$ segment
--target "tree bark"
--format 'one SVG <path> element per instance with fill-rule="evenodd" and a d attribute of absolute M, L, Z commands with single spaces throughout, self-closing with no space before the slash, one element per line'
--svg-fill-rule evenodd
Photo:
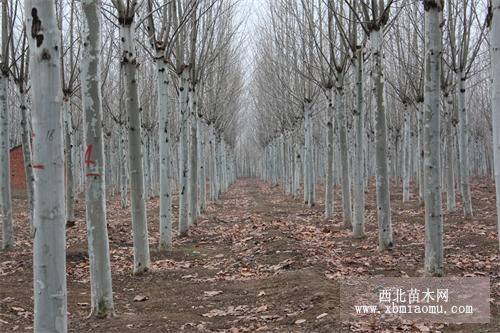
<path fill-rule="evenodd" d="M 464 217 L 468 219 L 472 217 L 472 208 L 469 177 L 469 164 L 468 141 L 468 116 L 465 104 L 465 85 L 466 77 L 462 70 L 457 73 L 459 93 L 458 91 L 458 104 L 459 126 L 459 139 L 460 162 L 461 178 L 460 176 L 462 196 Z"/>
<path fill-rule="evenodd" d="M 496 188 L 497 218 L 497 227 L 499 246 L 500 249 L 500 214 L 497 212 L 500 212 L 500 0 L 492 0 L 491 3 L 490 44 L 491 65 L 492 79 L 492 104 L 493 126 L 493 142 L 494 164 L 494 169 Z"/>
<path fill-rule="evenodd" d="M 445 101 L 446 111 L 446 144 L 446 169 L 447 203 L 447 208 L 448 212 L 455 212 L 456 210 L 455 190 L 454 167 L 454 129 L 452 123 L 453 119 L 452 118 L 453 100 L 451 96 L 447 96 Z"/>
<path fill-rule="evenodd" d="M 9 28 L 8 1 L 4 0 L 1 2 L 2 7 L 2 11 L 1 15 L 2 19 L 1 34 L 0 67 L 0 217 L 2 221 L 2 249 L 8 249 L 14 246 L 14 232 L 12 214 L 11 186 L 10 181 L 11 176 L 10 169 L 10 149 L 8 97 L 9 70 L 9 38 Z"/>
<path fill-rule="evenodd" d="M 172 247 L 172 218 L 171 214 L 172 202 L 171 194 L 170 163 L 171 154 L 169 121 L 170 119 L 170 110 L 168 104 L 169 80 L 168 75 L 167 64 L 163 61 L 163 57 L 159 54 L 156 61 L 157 75 L 157 109 L 159 125 L 159 144 L 160 176 L 160 235 L 159 246 L 161 251 L 169 251 Z"/>
<path fill-rule="evenodd" d="M 34 178 L 34 240 L 33 244 L 34 296 L 34 332 L 53 332 L 60 333 L 67 332 L 67 290 L 66 286 L 65 195 L 63 137 L 61 104 L 62 100 L 61 65 L 59 60 L 60 44 L 60 32 L 57 25 L 54 1 L 38 0 L 26 0 L 25 5 L 26 21 L 27 31 L 32 31 L 28 35 L 30 58 L 32 97 L 34 108 L 32 115 L 34 142 L 33 158 Z"/>
<path fill-rule="evenodd" d="M 354 170 L 353 193 L 354 206 L 353 217 L 353 236 L 359 238 L 365 236 L 364 219 L 364 160 L 363 156 L 364 150 L 364 138 L 363 109 L 363 55 L 362 48 L 358 46 L 354 61 L 356 76 L 356 108 L 354 111 L 355 142 L 355 161 Z"/>
<path fill-rule="evenodd" d="M 66 185 L 66 218 L 69 223 L 75 220 L 74 203 L 74 188 L 73 165 L 73 156 L 72 152 L 73 148 L 72 139 L 72 130 L 73 132 L 72 124 L 70 108 L 71 108 L 71 100 L 69 95 L 64 95 L 63 100 L 63 108 L 64 130 L 64 134 L 65 156 L 66 160 L 65 163 Z"/>
<path fill-rule="evenodd" d="M 188 155 L 189 146 L 188 137 L 188 107 L 189 103 L 188 86 L 189 70 L 186 68 L 179 74 L 180 78 L 180 83 L 179 106 L 181 127 L 179 147 L 180 151 L 180 177 L 179 210 L 179 227 L 178 231 L 180 236 L 186 236 L 188 232 L 188 176 L 188 162 L 189 164 Z"/>
<path fill-rule="evenodd" d="M 0 156 L 0 211 L 2 222 L 2 249 L 8 249 L 14 246 L 14 232 L 12 216 L 11 191 L 10 176 L 11 178 L 10 167 L 10 154 L 9 131 L 8 102 L 8 69 L 4 70 L 3 65 L 0 74 Z"/>
<path fill-rule="evenodd" d="M 20 94 L 21 123 L 22 129 L 22 139 L 23 159 L 25 171 L 25 175 L 28 207 L 29 207 L 29 219 L 30 229 L 33 230 L 33 191 L 34 193 L 33 184 L 34 180 L 32 164 L 31 130 L 30 127 L 28 113 L 26 103 L 26 93 L 23 87 L 22 89 L 21 87 Z"/>
<path fill-rule="evenodd" d="M 441 206 L 441 180 L 440 147 L 441 143 L 440 132 L 440 103 L 442 40 L 441 22 L 442 6 L 443 2 L 439 0 L 428 0 L 424 3 L 425 15 L 425 80 L 424 99 L 425 103 L 424 116 L 424 168 L 425 188 L 424 192 L 425 212 L 425 270 L 427 274 L 440 277 L 443 273 L 443 230 Z"/>
<path fill-rule="evenodd" d="M 190 138 L 189 143 L 189 187 L 188 191 L 189 195 L 188 208 L 188 224 L 192 225 L 197 223 L 197 217 L 198 195 L 197 191 L 198 185 L 198 161 L 197 159 L 198 155 L 197 120 L 198 122 L 197 109 L 197 94 L 195 85 L 191 84 L 189 93 L 190 95 L 189 99 L 191 103 L 189 118 L 189 134 Z"/>
<path fill-rule="evenodd" d="M 410 149 L 410 143 L 411 145 L 410 138 L 410 115 L 408 111 L 408 106 L 407 102 L 404 102 L 404 110 L 403 145 L 403 160 L 404 158 L 403 167 L 403 202 L 408 202 L 410 198 Z"/>
<path fill-rule="evenodd" d="M 137 74 L 137 64 L 134 35 L 136 30 L 132 20 L 123 18 L 122 22 L 132 21 L 132 24 L 120 24 L 120 31 L 123 55 L 121 65 L 123 68 L 125 91 L 125 105 L 128 117 L 128 130 L 130 187 L 132 214 L 132 219 L 134 250 L 134 274 L 139 274 L 148 270 L 150 265 L 150 256 L 148 238 L 147 219 L 145 205 L 143 158 L 141 135 L 141 126 L 139 102 L 138 97 Z"/>
<path fill-rule="evenodd" d="M 112 287 L 110 257 L 107 225 L 106 218 L 106 203 L 104 142 L 102 124 L 102 97 L 100 76 L 101 72 L 100 58 L 101 54 L 101 0 L 86 0 L 82 1 L 83 23 L 82 33 L 83 47 L 81 65 L 82 99 L 85 128 L 84 132 L 87 150 L 85 165 L 86 189 L 86 214 L 91 284 L 91 305 L 93 314 L 99 317 L 107 317 L 112 315 L 114 310 Z"/>
<path fill-rule="evenodd" d="M 119 152 L 118 152 L 120 160 L 120 188 L 121 206 L 124 210 L 128 205 L 128 184 L 127 167 L 127 163 L 126 134 L 122 124 L 119 124 Z"/>
<path fill-rule="evenodd" d="M 393 236 L 391 219 L 390 200 L 390 182 L 388 172 L 387 131 L 385 104 L 385 93 L 384 88 L 382 44 L 383 32 L 381 28 L 370 31 L 370 39 L 373 49 L 372 53 L 374 64 L 373 87 L 376 104 L 375 121 L 375 137 L 376 145 L 375 149 L 376 169 L 376 186 L 379 246 L 380 251 L 393 247 Z"/>
<path fill-rule="evenodd" d="M 205 157 L 205 124 L 201 121 L 201 116 L 197 115 L 198 117 L 197 127 L 198 147 L 198 180 L 199 184 L 198 209 L 198 215 L 204 212 L 206 208 L 206 183 L 205 168 L 206 164 Z"/>
<path fill-rule="evenodd" d="M 336 100 L 336 112 L 338 116 L 339 141 L 340 145 L 340 154 L 342 173 L 341 180 L 342 178 L 342 193 L 343 211 L 344 227 L 351 229 L 352 227 L 352 218 L 350 185 L 349 164 L 349 160 L 347 142 L 347 127 L 345 105 L 343 86 L 344 82 L 343 73 L 337 73 Z"/>
<path fill-rule="evenodd" d="M 334 201 L 333 176 L 333 172 L 334 138 L 333 123 L 334 119 L 333 98 L 333 89 L 330 89 L 328 92 L 329 97 L 328 106 L 327 134 L 327 140 L 326 144 L 327 150 L 326 182 L 325 191 L 325 218 L 330 219 L 333 215 L 334 209 Z"/>
<path fill-rule="evenodd" d="M 304 189 L 306 196 L 306 203 L 309 207 L 313 207 L 315 205 L 314 198 L 315 185 L 314 182 L 314 165 L 313 140 L 313 133 L 312 110 L 312 103 L 307 100 L 305 107 L 305 157 L 304 164 L 305 162 L 304 171 Z"/>

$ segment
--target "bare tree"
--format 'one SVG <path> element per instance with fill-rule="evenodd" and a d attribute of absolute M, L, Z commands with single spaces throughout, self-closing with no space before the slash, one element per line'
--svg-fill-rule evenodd
<path fill-rule="evenodd" d="M 86 188 L 86 213 L 91 280 L 91 304 L 93 314 L 99 317 L 106 317 L 113 314 L 113 302 L 109 245 L 106 218 L 106 195 L 104 178 L 106 169 L 104 154 L 104 143 L 102 121 L 101 63 L 101 0 L 87 0 L 82 2 L 83 22 L 82 35 L 83 53 L 81 61 L 82 101 L 85 121 L 86 157 L 85 166 Z"/>
<path fill-rule="evenodd" d="M 134 246 L 134 273 L 139 274 L 148 270 L 150 265 L 150 259 L 146 211 L 145 206 L 143 160 L 141 137 L 141 126 L 137 78 L 137 63 L 135 41 L 135 21 L 137 2 L 136 0 L 111 0 L 118 13 L 118 22 L 120 30 L 121 47 L 122 49 L 121 64 L 125 89 L 125 107 L 127 111 L 128 122 L 129 161 L 133 232 Z"/>
<path fill-rule="evenodd" d="M 376 175 L 377 205 L 379 240 L 379 249 L 384 250 L 393 247 L 393 235 L 391 219 L 390 200 L 390 185 L 388 169 L 386 108 L 384 78 L 383 50 L 382 45 L 384 28 L 388 21 L 390 8 L 393 0 L 389 0 L 387 4 L 382 0 L 373 0 L 370 5 L 366 0 L 361 0 L 361 7 L 366 23 L 366 28 L 371 46 L 371 54 L 373 65 L 373 71 L 371 75 L 373 82 L 373 91 L 376 103 L 375 122 L 375 134 L 376 146 L 375 150 L 376 166 Z"/>
<path fill-rule="evenodd" d="M 33 152 L 33 167 L 35 172 L 34 193 L 34 257 L 33 261 L 34 273 L 34 332 L 67 332 L 67 301 L 65 259 L 65 210 L 63 137 L 61 113 L 62 90 L 61 79 L 61 65 L 59 60 L 60 44 L 60 32 L 57 25 L 54 1 L 36 0 L 25 0 L 26 26 L 30 32 L 29 38 L 32 97 L 33 103 L 36 107 L 32 114 L 33 120 L 34 147 Z"/>

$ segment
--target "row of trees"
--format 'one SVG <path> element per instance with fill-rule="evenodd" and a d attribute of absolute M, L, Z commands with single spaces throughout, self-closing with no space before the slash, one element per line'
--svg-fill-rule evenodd
<path fill-rule="evenodd" d="M 492 177 L 498 174 L 499 163 L 493 163 L 499 151 L 497 137 L 492 150 L 492 140 L 498 128 L 491 125 L 491 106 L 489 72 L 489 55 L 495 57 L 493 25 L 490 45 L 487 41 L 489 19 L 495 21 L 495 3 L 468 0 L 455 2 L 427 1 L 420 2 L 383 0 L 307 1 L 281 0 L 268 2 L 269 14 L 262 26 L 257 40 L 256 67 L 252 82 L 255 131 L 247 133 L 238 149 L 240 175 L 257 175 L 268 181 L 281 185 L 286 193 L 299 197 L 299 184 L 303 183 L 303 199 L 310 207 L 316 203 L 316 185 L 319 180 L 324 183 L 325 218 L 333 215 L 333 184 L 340 184 L 342 192 L 342 209 L 345 226 L 352 229 L 354 237 L 363 237 L 365 233 L 365 191 L 372 176 L 376 177 L 376 188 L 379 249 L 386 250 L 394 246 L 391 214 L 390 187 L 392 180 L 401 186 L 405 203 L 413 195 L 425 205 L 426 233 L 426 271 L 432 275 L 443 275 L 442 214 L 441 193 L 446 192 L 448 213 L 456 211 L 456 196 L 460 194 L 464 218 L 469 219 L 473 216 L 470 185 L 470 174 Z M 411 194 L 411 181 L 416 192 Z M 493 104 L 494 118 L 498 111 Z"/>
<path fill-rule="evenodd" d="M 160 195 L 160 212 L 158 219 L 160 230 L 159 249 L 164 252 L 172 249 L 172 197 L 177 191 L 179 199 L 178 234 L 185 237 L 205 208 L 208 200 L 217 200 L 235 179 L 235 155 L 233 151 L 237 134 L 243 75 L 234 19 L 235 3 L 229 0 L 189 0 L 159 1 L 113 0 L 53 1 L 39 0 L 15 1 L 2 0 L 2 35 L 0 91 L 0 133 L 2 249 L 14 247 L 14 234 L 11 207 L 9 149 L 20 142 L 23 148 L 27 180 L 27 190 L 34 241 L 34 328 L 36 332 L 65 332 L 67 328 L 67 302 L 65 262 L 65 223 L 74 220 L 74 202 L 84 191 L 90 264 L 92 313 L 100 317 L 110 316 L 114 311 L 106 214 L 106 198 L 119 190 L 123 208 L 127 207 L 130 195 L 135 274 L 145 273 L 151 264 L 145 202 L 150 196 Z"/>

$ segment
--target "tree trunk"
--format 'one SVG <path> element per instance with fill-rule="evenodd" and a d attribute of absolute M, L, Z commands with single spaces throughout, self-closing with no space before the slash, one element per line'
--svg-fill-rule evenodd
<path fill-rule="evenodd" d="M 301 147 L 297 142 L 293 142 L 293 164 L 294 162 L 293 169 L 294 169 L 293 182 L 292 187 L 293 185 L 292 193 L 294 198 L 297 199 L 299 198 L 300 177 L 301 173 L 300 171 L 301 167 Z"/>
<path fill-rule="evenodd" d="M 500 0 L 492 0 L 491 5 L 491 19 L 490 46 L 492 81 L 492 103 L 493 125 L 493 142 L 494 164 L 494 169 L 496 188 L 497 218 L 497 227 L 499 246 L 500 249 L 500 166 Z"/>
<path fill-rule="evenodd" d="M 354 116 L 355 138 L 355 158 L 354 169 L 353 194 L 354 206 L 353 217 L 353 236 L 359 238 L 365 236 L 364 223 L 364 160 L 363 155 L 364 151 L 364 147 L 363 101 L 363 55 L 362 48 L 358 47 L 355 60 L 356 84 L 356 110 L 353 112 Z"/>
<path fill-rule="evenodd" d="M 410 115 L 408 111 L 408 104 L 404 101 L 404 112 L 403 145 L 403 160 L 404 158 L 403 167 L 403 202 L 408 202 L 410 198 L 410 149 L 411 151 L 410 142 Z"/>
<path fill-rule="evenodd" d="M 373 49 L 372 53 L 374 64 L 373 86 L 376 103 L 375 122 L 375 133 L 376 145 L 375 149 L 376 169 L 376 184 L 378 223 L 379 249 L 384 250 L 393 246 L 393 236 L 391 220 L 390 199 L 390 182 L 388 173 L 387 132 L 385 105 L 385 93 L 384 88 L 382 44 L 383 32 L 381 28 L 370 31 L 370 39 Z"/>
<path fill-rule="evenodd" d="M 160 234 L 159 246 L 161 251 L 167 251 L 172 249 L 172 221 L 171 210 L 172 206 L 170 172 L 170 163 L 171 153 L 169 128 L 170 112 L 168 104 L 169 81 L 168 74 L 167 65 L 163 60 L 160 54 L 156 61 L 157 75 L 157 107 L 159 127 L 159 147 L 160 169 Z"/>
<path fill-rule="evenodd" d="M 188 107 L 189 103 L 188 86 L 189 71 L 186 67 L 180 74 L 180 83 L 179 106 L 181 127 L 179 147 L 180 151 L 180 177 L 179 210 L 179 229 L 178 231 L 180 236 L 186 236 L 188 232 L 188 170 L 188 162 L 189 164 L 188 155 L 189 146 L 188 137 Z"/>
<path fill-rule="evenodd" d="M 447 208 L 448 212 L 455 212 L 456 210 L 455 190 L 454 167 L 453 168 L 454 162 L 454 131 L 452 123 L 453 119 L 452 118 L 453 100 L 451 96 L 448 96 L 445 101 L 446 111 L 446 150 L 446 170 L 447 202 Z"/>
<path fill-rule="evenodd" d="M 137 64 L 134 37 L 135 27 L 132 23 L 131 25 L 120 25 L 120 33 L 123 54 L 122 63 L 124 77 L 125 91 L 125 103 L 128 119 L 128 131 L 130 186 L 132 217 L 134 252 L 134 274 L 139 274 L 148 270 L 150 265 L 150 258 L 148 238 L 147 219 L 145 205 L 143 158 L 141 136 L 141 124 L 137 80 Z"/>
<path fill-rule="evenodd" d="M 14 235 L 12 215 L 12 210 L 11 187 L 10 180 L 11 176 L 10 169 L 10 147 L 8 99 L 9 70 L 9 38 L 9 16 L 8 1 L 3 0 L 1 4 L 2 13 L 1 14 L 2 24 L 1 28 L 0 73 L 0 217 L 2 221 L 2 249 L 8 249 L 14 246 Z"/>
<path fill-rule="evenodd" d="M 104 142 L 102 124 L 102 97 L 100 76 L 101 72 L 100 58 L 101 54 L 101 0 L 82 1 L 82 10 L 84 18 L 82 32 L 83 48 L 81 64 L 82 99 L 87 152 L 85 164 L 86 188 L 86 214 L 91 283 L 91 302 L 92 312 L 99 317 L 106 317 L 113 314 L 113 300 L 110 259 L 106 213 L 105 169 Z"/>
<path fill-rule="evenodd" d="M 27 30 L 32 32 L 28 36 L 30 55 L 32 101 L 34 106 L 32 118 L 34 140 L 33 165 L 35 175 L 34 188 L 34 240 L 33 244 L 34 296 L 34 332 L 67 332 L 67 291 L 66 286 L 65 193 L 63 139 L 61 103 L 62 102 L 61 65 L 59 60 L 60 44 L 60 32 L 57 25 L 54 1 L 38 0 L 26 0 L 25 5 L 26 18 Z"/>
<path fill-rule="evenodd" d="M 200 214 L 204 212 L 206 207 L 206 184 L 205 167 L 206 163 L 205 158 L 205 125 L 202 121 L 200 116 L 197 123 L 198 151 L 198 174 L 199 190 L 198 205 L 199 209 L 198 213 Z"/>
<path fill-rule="evenodd" d="M 469 177 L 469 169 L 468 136 L 468 116 L 465 103 L 465 85 L 466 77 L 462 70 L 457 73 L 458 85 L 459 88 L 458 97 L 459 132 L 460 167 L 461 173 L 461 178 L 460 176 L 462 196 L 464 216 L 467 220 L 472 217 L 472 208 Z"/>
<path fill-rule="evenodd" d="M 314 165 L 313 140 L 313 133 L 312 110 L 312 102 L 306 102 L 305 109 L 305 153 L 304 180 L 305 202 L 309 207 L 313 207 L 315 205 L 314 198 L 315 185 L 314 182 Z"/>
<path fill-rule="evenodd" d="M 333 98 L 333 89 L 330 89 L 328 92 L 329 97 L 328 106 L 327 134 L 327 140 L 326 144 L 327 150 L 326 182 L 325 189 L 325 218 L 329 219 L 333 216 L 334 206 L 334 201 L 333 176 L 333 172 L 334 138 L 333 123 L 334 119 Z"/>
<path fill-rule="evenodd" d="M 23 159 L 25 171 L 25 175 L 28 207 L 29 211 L 29 222 L 31 230 L 33 230 L 33 184 L 34 180 L 32 164 L 31 130 L 26 103 L 26 93 L 24 89 L 25 88 L 21 88 L 20 95 L 21 122 L 22 130 L 22 139 Z"/>
<path fill-rule="evenodd" d="M 216 156 L 215 139 L 214 130 L 212 125 L 209 125 L 208 128 L 210 156 L 210 160 L 209 161 L 210 165 L 209 170 L 210 180 L 209 178 L 210 190 L 210 197 L 211 201 L 215 201 L 216 195 L 216 188 L 215 184 L 216 174 Z"/>
<path fill-rule="evenodd" d="M 72 142 L 72 125 L 70 107 L 71 109 L 71 100 L 69 95 L 65 95 L 63 98 L 63 108 L 64 130 L 65 157 L 66 159 L 65 163 L 66 185 L 66 219 L 70 222 L 75 220 L 74 209 L 74 179 L 73 175 Z"/>
<path fill-rule="evenodd" d="M 418 171 L 417 169 L 419 182 L 418 191 L 418 195 L 420 203 L 424 202 L 423 201 L 424 193 L 424 178 L 423 145 L 424 147 L 423 139 L 424 135 L 423 134 L 423 102 L 417 102 L 416 109 L 417 114 L 418 130 L 418 142 L 417 146 L 418 146 L 417 152 L 418 160 Z"/>
<path fill-rule="evenodd" d="M 198 204 L 197 202 L 198 196 L 197 192 L 198 184 L 198 163 L 197 159 L 198 155 L 197 120 L 198 122 L 197 109 L 197 97 L 196 86 L 192 85 L 189 92 L 191 105 L 189 117 L 190 140 L 189 141 L 189 187 L 188 191 L 189 195 L 188 214 L 188 224 L 192 225 L 197 223 L 197 208 Z"/>
<path fill-rule="evenodd" d="M 424 167 L 425 189 L 424 193 L 425 211 L 425 270 L 427 274 L 440 277 L 443 273 L 443 231 L 441 205 L 441 180 L 440 147 L 441 143 L 440 132 L 440 106 L 442 39 L 441 24 L 442 2 L 437 0 L 429 0 L 424 4 L 425 12 L 425 80 L 424 99 L 425 103 L 424 116 Z"/>
<path fill-rule="evenodd" d="M 118 152 L 120 160 L 120 187 L 121 205 L 122 209 L 127 208 L 128 204 L 128 187 L 127 164 L 127 159 L 126 138 L 126 134 L 122 124 L 119 124 L 119 136 L 120 134 L 119 143 L 119 152 Z"/>
<path fill-rule="evenodd" d="M 2 249 L 8 249 L 14 246 L 14 236 L 12 214 L 10 172 L 10 153 L 8 107 L 8 72 L 4 72 L 2 68 L 0 75 L 0 158 L 0 212 L 2 220 Z"/>
<path fill-rule="evenodd" d="M 349 160 L 347 142 L 347 127 L 345 106 L 344 93 L 343 89 L 344 81 L 343 73 L 338 73 L 337 76 L 336 99 L 336 112 L 338 116 L 339 139 L 340 147 L 340 155 L 342 171 L 342 193 L 343 211 L 344 227 L 351 229 L 352 227 L 352 218 L 350 185 L 349 164 Z"/>

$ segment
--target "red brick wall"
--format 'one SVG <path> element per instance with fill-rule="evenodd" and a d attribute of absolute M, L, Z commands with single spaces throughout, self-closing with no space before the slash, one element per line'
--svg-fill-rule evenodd
<path fill-rule="evenodd" d="M 19 190 L 25 191 L 26 187 L 26 182 L 24 165 L 22 145 L 14 148 L 10 152 L 10 160 L 11 182 L 11 186 L 12 190 L 20 191 Z"/>

